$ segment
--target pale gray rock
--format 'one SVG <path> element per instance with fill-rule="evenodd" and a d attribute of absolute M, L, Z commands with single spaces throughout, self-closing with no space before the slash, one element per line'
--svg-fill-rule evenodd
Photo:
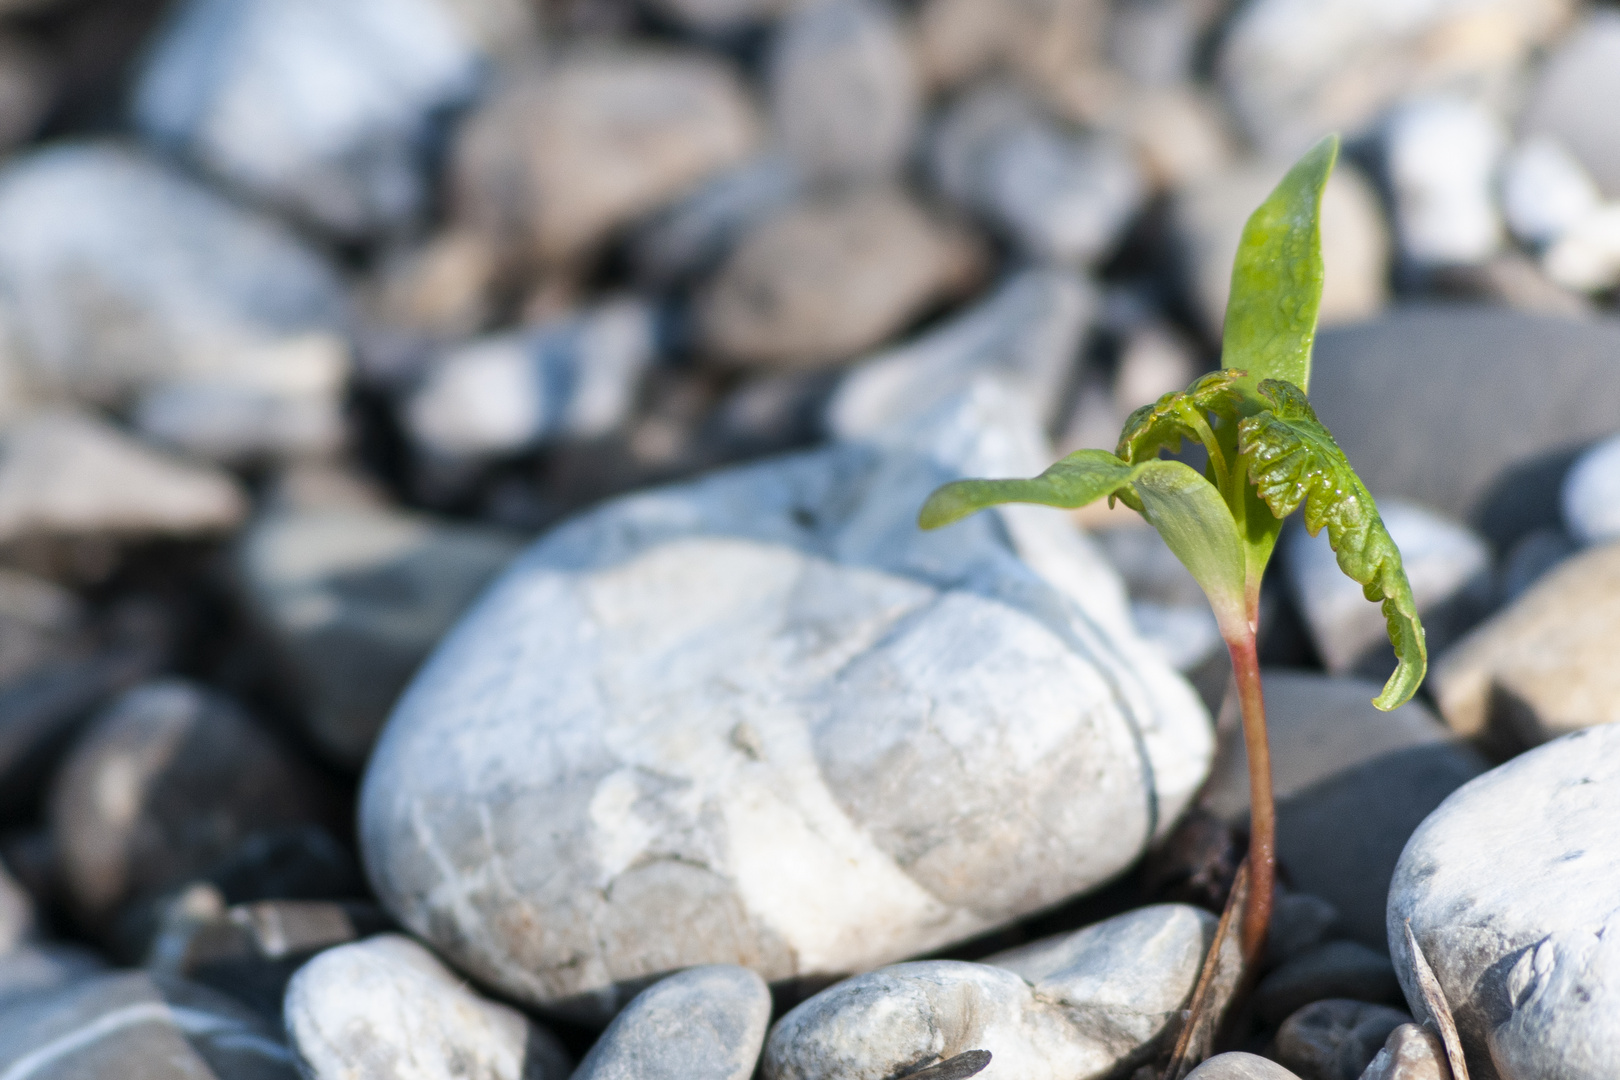
<path fill-rule="evenodd" d="M 1025 253 L 1040 259 L 1075 265 L 1089 264 L 1110 252 L 1147 196 L 1147 183 L 1129 147 L 1107 136 L 1072 133 L 1049 117 L 1019 91 L 1007 85 L 993 84 L 969 94 L 945 112 L 932 137 L 928 154 L 931 176 L 937 187 L 960 204 L 981 214 Z"/>
<path fill-rule="evenodd" d="M 785 368 L 832 367 L 877 345 L 938 302 L 961 292 L 977 275 L 980 259 L 977 246 L 964 231 L 945 221 L 896 186 L 878 183 L 812 196 L 764 220 L 745 234 L 698 296 L 695 314 L 699 347 L 715 360 L 734 365 Z"/>
<path fill-rule="evenodd" d="M 742 963 L 771 980 L 865 969 L 966 937 L 1109 880 L 1170 827 L 1203 779 L 1210 747 L 1209 723 L 1190 688 L 1150 655 L 1131 633 L 1118 580 L 1064 517 L 1030 507 L 996 512 L 932 534 L 915 529 L 915 509 L 937 483 L 963 474 L 1022 475 L 1041 468 L 1046 452 L 1021 399 L 985 381 L 911 427 L 618 500 L 560 527 L 522 556 L 425 665 L 384 730 L 364 780 L 360 818 L 367 869 L 384 905 L 466 971 L 519 1000 L 582 1016 L 607 1017 L 639 979 L 698 963 Z"/>
<path fill-rule="evenodd" d="M 1620 812 L 1620 725 L 1580 731 L 1523 754 L 1460 789 L 1423 823 L 1407 844 L 1389 892 L 1388 928 L 1391 950 L 1408 1003 L 1419 1020 L 1428 1016 L 1405 943 L 1408 925 L 1432 967 L 1453 1014 L 1472 1076 L 1479 1080 L 1587 1080 L 1610 1076 L 1620 1053 L 1620 857 L 1613 823 Z"/>
<path fill-rule="evenodd" d="M 1398 549 L 1427 633 L 1431 655 L 1439 652 L 1488 610 L 1491 600 L 1491 552 L 1487 543 L 1466 526 L 1414 504 L 1386 498 L 1378 502 L 1378 512 Z M 1373 653 L 1388 650 L 1387 629 L 1380 604 L 1366 599 L 1361 585 L 1342 572 L 1325 529 L 1313 537 L 1298 523 L 1286 534 L 1283 553 L 1289 584 L 1321 659 L 1331 673 L 1346 673 Z"/>
<path fill-rule="evenodd" d="M 1610 202 L 1601 206 L 1566 230 L 1543 255 L 1542 264 L 1549 279 L 1557 285 L 1576 292 L 1599 292 L 1620 284 L 1620 202 Z"/>
<path fill-rule="evenodd" d="M 4 958 L 21 947 L 35 935 L 37 928 L 33 902 L 30 896 L 11 876 L 4 865 L 0 862 L 0 958 Z"/>
<path fill-rule="evenodd" d="M 921 90 L 909 40 L 888 0 L 823 0 L 803 5 L 780 23 L 772 43 L 766 76 L 773 127 L 787 154 L 812 181 L 832 182 L 884 178 L 897 172 L 912 147 L 921 108 Z"/>
<path fill-rule="evenodd" d="M 1530 88 L 1520 127 L 1527 133 L 1551 135 L 1560 141 L 1592 176 L 1606 197 L 1620 199 L 1620 137 L 1591 110 L 1592 102 L 1612 99 L 1620 90 L 1620 13 L 1601 8 L 1585 12 L 1576 26 L 1551 53 Z"/>
<path fill-rule="evenodd" d="M 1407 1022 L 1396 1028 L 1362 1074 L 1359 1080 L 1453 1080 L 1452 1073 L 1442 1040 L 1432 1029 Z"/>
<path fill-rule="evenodd" d="M 1557 524 L 1558 487 L 1576 447 L 1620 432 L 1620 368 L 1612 361 L 1620 347 L 1620 319 L 1557 317 L 1476 305 L 1409 305 L 1358 325 L 1326 328 L 1317 336 L 1310 395 L 1313 406 L 1371 492 L 1412 501 L 1475 527 L 1501 551 L 1535 528 Z"/>
<path fill-rule="evenodd" d="M 1620 539 L 1620 438 L 1610 438 L 1584 451 L 1566 474 L 1560 492 L 1563 523 L 1569 534 L 1581 544 L 1590 545 Z"/>
<path fill-rule="evenodd" d="M 177 678 L 151 682 L 121 695 L 81 736 L 55 778 L 50 795 L 49 816 L 63 883 L 76 911 L 93 924 L 101 923 L 123 902 L 171 888 L 216 866 L 256 833 L 300 823 L 331 820 L 335 808 L 324 785 L 227 699 Z"/>
<path fill-rule="evenodd" d="M 1508 745 L 1533 746 L 1581 728 L 1620 720 L 1620 673 L 1613 662 L 1612 643 L 1620 629 L 1620 545 L 1610 543 L 1573 556 L 1543 576 L 1512 604 L 1497 613 L 1437 659 L 1430 680 L 1445 721 L 1458 733 L 1469 736 L 1492 734 Z"/>
<path fill-rule="evenodd" d="M 1332 941 L 1313 948 L 1285 962 L 1265 976 L 1256 987 L 1254 1001 L 1256 1012 L 1264 1020 L 1277 1024 L 1310 1003 L 1336 999 L 1373 1003 L 1399 999 L 1399 989 L 1390 960 L 1384 952 L 1353 941 Z M 1359 1075 L 1389 1031 L 1386 1027 L 1369 1045 L 1366 1055 L 1349 1075 L 1352 1080 Z"/>
<path fill-rule="evenodd" d="M 1490 256 L 1501 244 L 1503 231 L 1496 200 L 1498 162 L 1505 148 L 1506 134 L 1500 121 L 1484 106 L 1463 96 L 1443 95 L 1411 100 L 1396 108 L 1383 127 L 1383 150 L 1394 200 L 1396 232 L 1404 258 L 1414 265 L 1428 267 L 1476 263 Z"/>
<path fill-rule="evenodd" d="M 827 427 L 837 438 L 852 439 L 876 437 L 886 429 L 915 420 L 983 376 L 994 375 L 1026 392 L 1044 424 L 1052 423 L 1061 404 L 1063 390 L 1079 360 L 1082 343 L 1096 316 L 1099 303 L 1094 285 L 1074 271 L 1051 268 L 1020 271 L 1009 277 L 989 297 L 924 335 L 861 362 L 842 382 L 827 408 Z"/>
<path fill-rule="evenodd" d="M 1294 1072 L 1268 1059 L 1244 1052 L 1227 1052 L 1208 1059 L 1187 1075 L 1186 1080 L 1302 1080 Z"/>
<path fill-rule="evenodd" d="M 782 1018 L 773 1029 L 765 1049 L 764 1074 L 767 1080 L 808 1080 L 828 1076 L 881 1080 L 975 1049 L 989 1050 L 993 1058 L 979 1075 L 989 1080 L 1079 1078 L 1085 1080 L 1118 1074 L 1156 1052 L 1190 995 L 1214 933 L 1215 917 L 1186 905 L 1159 905 L 1130 912 L 1086 929 L 995 956 L 980 965 L 953 961 L 925 961 L 895 965 L 842 982 L 808 1000 Z"/>
<path fill-rule="evenodd" d="M 79 412 L 55 409 L 40 412 L 0 435 L 0 542 L 30 537 L 94 537 L 133 538 L 201 536 L 229 531 L 241 522 L 247 511 L 247 497 L 232 476 L 206 465 L 185 461 L 142 445 L 106 423 Z"/>
<path fill-rule="evenodd" d="M 1539 247 L 1550 244 L 1599 208 L 1602 198 L 1595 182 L 1583 167 L 1556 137 L 1542 134 L 1526 138 L 1510 152 L 1503 163 L 1501 182 L 1502 211 L 1508 227 L 1516 237 L 1528 244 Z"/>
<path fill-rule="evenodd" d="M 1221 5 L 1207 0 L 1126 0 L 1114 6 L 1107 26 L 1106 57 L 1134 82 L 1144 87 L 1170 87 L 1192 83 L 1198 78 L 1197 67 L 1204 37 L 1223 13 Z"/>
<path fill-rule="evenodd" d="M 1411 702 L 1389 713 L 1370 705 L 1380 683 L 1269 669 L 1263 675 L 1278 826 L 1278 856 L 1295 888 L 1323 897 L 1340 911 L 1344 935 L 1376 949 L 1384 946 L 1383 915 L 1389 882 L 1406 838 L 1448 794 L 1486 769 L 1484 759 L 1448 731 L 1421 703 Z M 1213 812 L 1229 822 L 1242 823 L 1248 814 L 1247 758 L 1236 723 L 1230 737 L 1224 738 L 1203 802 Z"/>
<path fill-rule="evenodd" d="M 482 1080 L 563 1080 L 568 1076 L 569 1058 L 555 1038 L 514 1009 L 479 996 L 418 943 L 401 935 L 387 934 L 325 950 L 299 970 L 287 988 L 284 1023 L 305 1076 L 318 1080 L 445 1080 L 474 1076 Z"/>
<path fill-rule="evenodd" d="M 711 178 L 684 198 L 637 229 L 629 241 L 628 256 L 639 282 L 655 288 L 667 288 L 688 281 L 712 270 L 729 251 L 736 240 L 750 228 L 802 196 L 805 182 L 799 170 L 780 153 L 767 153 Z"/>
<path fill-rule="evenodd" d="M 32 1080 L 76 1080 L 83 1077 L 115 1076 L 125 1080 L 297 1080 L 292 1056 L 276 1031 L 224 995 L 178 981 L 157 980 L 142 972 L 123 972 L 75 981 L 53 993 L 31 997 L 0 1010 L 0 1068 L 5 1075 Z"/>
<path fill-rule="evenodd" d="M 1243 164 L 1197 179 L 1176 194 L 1173 204 L 1173 220 L 1188 280 L 1206 331 L 1218 337 L 1224 320 L 1233 262 L 1248 218 L 1287 172 L 1290 161 Z M 1339 162 L 1324 191 L 1320 219 L 1325 276 L 1319 316 L 1323 326 L 1360 320 L 1377 314 L 1389 300 L 1387 280 L 1391 241 L 1377 195 L 1365 177 L 1347 161 Z"/>
<path fill-rule="evenodd" d="M 1124 579 L 1130 599 L 1133 622 L 1143 639 L 1151 643 L 1174 669 L 1189 674 L 1218 654 L 1224 655 L 1223 641 L 1208 602 L 1196 580 L 1153 529 L 1144 523 L 1098 530 L 1096 537 L 1111 563 Z"/>
<path fill-rule="evenodd" d="M 106 967 L 105 962 L 88 950 L 75 946 L 44 942 L 28 942 L 0 956 L 0 1009 L 10 1008 L 28 998 L 49 994 L 69 984 L 102 973 Z"/>
<path fill-rule="evenodd" d="M 156 40 L 134 87 L 133 111 L 136 128 L 155 145 L 186 157 L 238 190 L 353 241 L 402 228 L 424 209 L 430 192 L 426 158 L 437 115 L 472 98 L 478 74 L 478 53 L 438 0 L 186 0 Z"/>
<path fill-rule="evenodd" d="M 771 996 L 763 979 L 750 969 L 729 965 L 709 965 L 692 968 L 660 980 L 636 996 L 612 1021 L 571 1076 L 577 1080 L 749 1080 L 757 1066 L 771 1014 Z"/>
<path fill-rule="evenodd" d="M 1458 86 L 1500 94 L 1526 54 L 1561 30 L 1573 6 L 1568 0 L 1461 0 L 1440 4 L 1415 4 L 1397 0 L 1257 0 L 1241 7 L 1223 38 L 1217 62 L 1221 85 L 1252 140 L 1270 152 L 1291 159 L 1328 131 L 1360 132 L 1394 101 L 1415 93 Z"/>
<path fill-rule="evenodd" d="M 690 51 L 600 47 L 567 53 L 548 64 L 528 63 L 510 69 L 459 128 L 450 168 L 451 214 L 457 224 L 483 234 L 515 256 L 559 265 L 586 254 L 611 231 L 678 198 L 705 179 L 745 160 L 755 150 L 761 128 L 752 103 L 733 70 L 717 59 Z"/>
<path fill-rule="evenodd" d="M 331 450 L 341 438 L 341 392 L 348 368 L 346 300 L 336 272 L 293 234 L 129 148 L 111 144 L 59 144 L 11 162 L 0 176 L 0 323 L 10 327 L 8 367 L 37 395 L 67 396 L 114 408 L 134 406 L 138 423 L 152 423 L 151 433 L 202 453 L 223 456 Z"/>
<path fill-rule="evenodd" d="M 1275 1037 L 1275 1055 L 1279 1063 L 1294 1071 L 1304 1080 L 1357 1080 L 1382 1050 L 1386 1041 L 1398 1027 L 1410 1024 L 1411 1017 L 1399 1010 L 1356 1000 L 1327 999 L 1315 1002 L 1296 1011 L 1283 1022 Z"/>
<path fill-rule="evenodd" d="M 506 533 L 481 526 L 444 523 L 417 514 L 357 507 L 276 511 L 257 520 L 242 536 L 237 556 L 238 578 L 247 606 L 272 643 L 304 706 L 310 736 L 335 762 L 360 767 L 395 698 L 421 662 L 482 589 L 520 549 L 516 540 Z"/>
<path fill-rule="evenodd" d="M 1099 0 L 1054 0 L 1032 3 L 1022 0 L 929 0 L 918 7 L 917 23 L 920 56 L 927 83 L 936 88 L 955 87 L 979 75 L 1003 68 L 1062 102 L 1088 81 L 1083 77 L 1102 62 L 1104 32 L 1109 22 L 1108 6 Z"/>
<path fill-rule="evenodd" d="M 402 419 L 407 432 L 420 449 L 440 458 L 463 459 L 514 453 L 557 439 L 581 439 L 609 434 L 629 420 L 642 376 L 658 352 L 656 311 L 645 301 L 624 296 L 604 302 L 579 314 L 529 328 L 487 336 L 464 343 L 435 360 L 403 406 Z"/>

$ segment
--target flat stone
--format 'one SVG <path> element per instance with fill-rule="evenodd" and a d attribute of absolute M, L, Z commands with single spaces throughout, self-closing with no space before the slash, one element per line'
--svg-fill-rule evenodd
<path fill-rule="evenodd" d="M 1262 0 L 1245 6 L 1224 34 L 1217 60 L 1218 76 L 1232 108 L 1253 140 L 1282 157 L 1293 157 L 1329 130 L 1357 135 L 1393 102 L 1419 92 L 1460 84 L 1503 91 L 1527 53 L 1562 30 L 1573 5 L 1567 0 L 1472 0 L 1429 6 L 1378 3 L 1367 0 Z"/>
<path fill-rule="evenodd" d="M 360 766 L 397 695 L 430 650 L 520 547 L 514 536 L 487 527 L 440 522 L 424 516 L 383 509 L 315 509 L 274 512 L 257 520 L 243 535 L 237 553 L 238 583 L 251 613 L 266 632 L 304 705 L 309 734 L 332 760 L 353 768 Z"/>
<path fill-rule="evenodd" d="M 1295 888 L 1322 897 L 1339 910 L 1346 936 L 1374 948 L 1384 948 L 1383 915 L 1389 882 L 1407 837 L 1448 794 L 1486 769 L 1484 759 L 1454 736 L 1421 704 L 1413 702 L 1385 714 L 1369 703 L 1381 688 L 1375 682 L 1272 670 L 1263 673 L 1278 829 L 1278 856 Z M 1224 739 L 1202 802 L 1226 821 L 1243 823 L 1248 813 L 1247 757 L 1237 727 Z"/>
<path fill-rule="evenodd" d="M 521 330 L 503 332 L 462 343 L 434 361 L 404 405 L 402 419 L 408 434 L 422 450 L 448 459 L 513 454 L 561 438 L 585 439 L 609 434 L 624 425 L 632 413 L 642 376 L 658 354 L 656 313 L 650 303 L 621 296 L 569 317 Z"/>
<path fill-rule="evenodd" d="M 1396 231 L 1404 257 L 1416 266 L 1440 266 L 1481 262 L 1502 243 L 1503 231 L 1496 198 L 1498 164 L 1505 147 L 1506 131 L 1495 115 L 1479 103 L 1460 95 L 1437 95 L 1404 102 L 1385 122 L 1382 138 L 1394 200 Z"/>
<path fill-rule="evenodd" d="M 1620 720 L 1620 675 L 1613 664 L 1612 643 L 1620 628 L 1620 545 L 1609 544 L 1575 555 L 1548 572 L 1507 608 L 1503 609 L 1437 659 L 1430 682 L 1443 715 L 1454 730 L 1469 737 L 1490 733 L 1517 746 L 1534 746 L 1580 728 Z"/>
<path fill-rule="evenodd" d="M 1452 1071 L 1440 1036 L 1429 1028 L 1406 1022 L 1391 1032 L 1385 1044 L 1362 1074 L 1360 1080 L 1452 1080 Z"/>
<path fill-rule="evenodd" d="M 764 1076 L 769 1080 L 804 1080 L 833 1075 L 860 1080 L 879 1080 L 930 1065 L 971 1049 L 989 1050 L 993 1058 L 979 1075 L 987 1080 L 1104 1077 L 1122 1072 L 1157 1052 L 1190 995 L 1214 932 L 1215 917 L 1186 905 L 1160 905 L 1134 911 L 1085 929 L 993 957 L 983 965 L 952 961 L 925 961 L 895 965 L 839 983 L 790 1011 L 774 1027 L 765 1049 Z"/>
<path fill-rule="evenodd" d="M 1558 484 L 1576 447 L 1620 430 L 1620 331 L 1620 320 L 1563 318 L 1463 305 L 1413 305 L 1359 325 L 1324 329 L 1317 337 L 1310 394 L 1313 406 L 1367 486 L 1381 497 L 1403 498 L 1475 526 L 1501 550 L 1532 529 L 1558 523 Z M 1525 379 L 1527 363 L 1538 375 Z"/>
<path fill-rule="evenodd" d="M 1582 14 L 1580 21 L 1553 49 L 1531 85 L 1521 123 L 1525 133 L 1549 135 L 1559 140 L 1592 175 L 1607 198 L 1620 198 L 1620 140 L 1612 129 L 1592 115 L 1590 102 L 1607 99 L 1620 91 L 1620 14 L 1598 8 Z"/>
<path fill-rule="evenodd" d="M 1099 304 L 1094 285 L 1078 273 L 1060 269 L 1029 269 L 1012 274 L 990 296 L 927 333 L 861 362 L 845 377 L 827 407 L 827 428 L 843 440 L 876 437 L 886 429 L 911 423 L 988 373 L 1025 392 L 1044 423 L 1051 424 L 1087 332 L 1091 329 Z"/>
<path fill-rule="evenodd" d="M 1027 255 L 1048 261 L 1084 266 L 1112 251 L 1147 196 L 1147 184 L 1129 148 L 1115 138 L 1075 133 L 1042 113 L 1041 109 L 1012 87 L 994 83 L 954 103 L 939 120 L 928 151 L 930 171 L 935 185 L 961 205 L 981 214 Z"/>
<path fill-rule="evenodd" d="M 106 964 L 100 957 L 81 947 L 47 942 L 29 942 L 0 955 L 0 1008 L 8 1008 L 32 997 L 50 994 L 71 983 L 99 974 L 105 970 Z"/>
<path fill-rule="evenodd" d="M 206 465 L 185 461 L 145 446 L 102 421 L 77 411 L 53 410 L 38 413 L 0 436 L 0 543 L 34 537 L 57 538 L 88 537 L 127 539 L 206 536 L 231 530 L 246 517 L 247 501 L 241 486 L 230 475 Z"/>
<path fill-rule="evenodd" d="M 51 994 L 32 997 L 0 1011 L 0 1068 L 33 1080 L 75 1080 L 82 1077 L 108 1076 L 144 1080 L 296 1080 L 291 1054 L 273 1029 L 227 997 L 181 982 L 155 979 L 143 972 L 111 973 L 74 982 Z"/>
<path fill-rule="evenodd" d="M 552 63 L 515 67 L 460 127 L 450 168 L 452 219 L 492 238 L 517 255 L 559 264 L 585 254 L 614 229 L 677 198 L 706 177 L 743 161 L 755 147 L 761 125 L 735 73 L 721 62 L 698 53 L 669 50 L 603 48 L 566 54 Z"/>
<path fill-rule="evenodd" d="M 1399 989 L 1390 960 L 1384 952 L 1353 941 L 1332 941 L 1318 946 L 1290 959 L 1266 975 L 1256 987 L 1254 1001 L 1257 1014 L 1267 1022 L 1278 1023 L 1311 1003 L 1337 999 L 1374 1003 L 1398 999 Z M 1349 1075 L 1354 1080 L 1388 1033 L 1386 1028 L 1369 1046 L 1365 1057 Z"/>
<path fill-rule="evenodd" d="M 957 941 L 1110 880 L 1171 826 L 1203 779 L 1210 745 L 1208 722 L 1192 691 L 1134 639 L 1117 579 L 1063 515 L 1016 507 L 925 535 L 915 528 L 915 509 L 938 482 L 964 474 L 1027 475 L 1047 454 L 1021 399 L 986 381 L 911 427 L 620 499 L 569 522 L 532 547 L 440 647 L 398 705 L 373 755 L 363 787 L 360 832 L 369 874 L 385 906 L 467 972 L 518 1000 L 574 1015 L 605 1018 L 647 977 L 701 963 L 740 963 L 773 980 L 862 970 Z"/>
<path fill-rule="evenodd" d="M 1198 179 L 1174 195 L 1173 218 L 1189 282 L 1205 329 L 1217 337 L 1223 325 L 1233 263 L 1246 221 L 1285 174 L 1290 162 L 1246 163 Z M 1325 275 L 1319 315 L 1323 327 L 1375 316 L 1388 302 L 1387 282 L 1391 240 L 1375 190 L 1354 166 L 1341 160 L 1324 189 L 1320 218 Z"/>
<path fill-rule="evenodd" d="M 896 174 L 911 149 L 921 110 L 921 91 L 909 39 L 888 0 L 830 0 L 798 6 L 776 29 L 767 66 L 767 82 L 773 127 L 790 159 L 813 181 L 844 181 L 881 178 Z"/>
<path fill-rule="evenodd" d="M 133 90 L 133 116 L 141 134 L 165 150 L 185 156 L 232 187 L 352 241 L 404 227 L 424 210 L 430 193 L 428 154 L 441 114 L 470 100 L 477 85 L 479 53 L 437 0 L 372 0 L 335 6 L 318 0 L 187 0 L 155 40 Z"/>
<path fill-rule="evenodd" d="M 1432 967 L 1456 1021 L 1471 1075 L 1478 1080 L 1592 1080 L 1609 1075 L 1620 1055 L 1620 863 L 1613 823 L 1620 812 L 1620 725 L 1578 731 L 1523 754 L 1460 789 L 1423 823 L 1407 844 L 1389 891 L 1388 926 L 1392 954 L 1408 1003 L 1419 1020 L 1428 1017 L 1405 944 L 1408 925 Z"/>
<path fill-rule="evenodd" d="M 1610 438 L 1585 451 L 1574 463 L 1565 477 L 1560 493 L 1563 523 L 1571 537 L 1585 546 L 1620 539 L 1620 438 Z"/>
<path fill-rule="evenodd" d="M 755 1073 L 771 1016 L 771 997 L 764 980 L 751 970 L 731 965 L 709 965 L 692 968 L 660 980 L 639 994 L 614 1018 L 572 1075 L 580 1080 L 748 1080 Z"/>
<path fill-rule="evenodd" d="M 325 950 L 299 970 L 288 987 L 284 1022 L 304 1075 L 319 1080 L 444 1080 L 472 1076 L 494 1080 L 563 1080 L 569 1073 L 569 1058 L 554 1036 L 530 1022 L 521 1012 L 477 995 L 421 945 L 404 936 L 388 934 Z"/>
<path fill-rule="evenodd" d="M 1386 498 L 1378 502 L 1378 512 L 1398 548 L 1425 628 L 1430 655 L 1436 655 L 1478 621 L 1492 606 L 1492 555 L 1489 544 L 1467 527 L 1416 505 Z M 1379 653 L 1382 671 L 1364 670 L 1368 676 L 1385 675 L 1395 667 L 1380 603 L 1367 600 L 1361 585 L 1341 571 L 1325 529 L 1314 538 L 1296 521 L 1285 535 L 1282 552 L 1290 588 L 1320 656 L 1330 673 L 1347 673 Z"/>
<path fill-rule="evenodd" d="M 177 678 L 150 682 L 123 695 L 80 737 L 55 779 L 50 798 L 50 820 L 64 885 L 77 911 L 93 924 L 103 923 L 121 902 L 167 889 L 214 867 L 256 831 L 331 818 L 334 807 L 324 786 L 227 699 Z"/>
<path fill-rule="evenodd" d="M 1273 1061 L 1255 1055 L 1241 1052 L 1228 1052 L 1208 1059 L 1188 1074 L 1186 1080 L 1303 1080 L 1294 1073 Z"/>
<path fill-rule="evenodd" d="M 882 342 L 937 302 L 959 292 L 976 276 L 980 253 L 965 233 L 940 219 L 899 189 L 879 184 L 812 197 L 765 220 L 743 236 L 698 298 L 696 314 L 699 345 L 711 357 L 729 364 L 783 368 L 823 367 L 837 364 Z"/>
<path fill-rule="evenodd" d="M 1411 1017 L 1400 1010 L 1353 1000 L 1327 999 L 1309 1004 L 1290 1015 L 1281 1025 L 1275 1038 L 1275 1053 L 1279 1063 L 1299 1074 L 1305 1080 L 1357 1080 L 1384 1047 L 1386 1041 L 1397 1028 L 1410 1024 Z"/>

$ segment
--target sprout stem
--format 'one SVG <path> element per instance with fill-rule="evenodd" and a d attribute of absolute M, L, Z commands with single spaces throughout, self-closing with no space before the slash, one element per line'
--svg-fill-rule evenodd
<path fill-rule="evenodd" d="M 1250 880 L 1241 926 L 1241 943 L 1247 971 L 1255 973 L 1263 952 L 1272 911 L 1275 879 L 1275 814 L 1268 740 L 1256 640 L 1252 630 L 1247 634 L 1227 641 L 1240 701 L 1250 780 L 1251 836 L 1248 857 Z"/>

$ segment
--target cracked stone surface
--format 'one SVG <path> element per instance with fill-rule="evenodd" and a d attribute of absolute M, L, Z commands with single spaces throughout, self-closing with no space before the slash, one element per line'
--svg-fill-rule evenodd
<path fill-rule="evenodd" d="M 878 1080 L 926 1067 L 973 1049 L 989 1050 L 993 1059 L 979 1076 L 987 1080 L 1078 1080 L 1114 1075 L 1151 1055 L 1170 1033 L 1170 1023 L 1190 997 L 1217 924 L 1214 916 L 1188 905 L 1148 906 L 1082 929 L 990 957 L 986 962 L 924 961 L 894 965 L 835 985 L 786 1014 L 772 1031 L 763 1060 L 765 1080 L 813 1080 L 830 1075 L 855 1080 Z"/>
<path fill-rule="evenodd" d="M 585 1019 L 604 1020 L 651 976 L 702 963 L 741 963 L 771 980 L 861 971 L 962 939 L 1096 886 L 1120 872 L 1173 823 L 1207 773 L 1212 743 L 1208 717 L 1190 687 L 1133 636 L 1118 579 L 1066 516 L 1030 506 L 986 514 L 933 534 L 916 530 L 914 512 L 934 485 L 961 475 L 1029 475 L 1048 460 L 1025 400 L 986 380 L 887 441 L 849 442 L 618 500 L 558 528 L 522 556 L 425 665 L 385 728 L 365 778 L 360 816 L 367 870 L 385 906 L 465 971 L 519 1001 Z"/>
<path fill-rule="evenodd" d="M 1620 725 L 1578 731 L 1528 752 L 1465 785 L 1444 802 L 1410 838 L 1389 892 L 1388 926 L 1392 955 L 1408 1002 L 1419 1021 L 1428 1016 L 1404 939 L 1407 921 L 1434 970 L 1456 1021 L 1474 1080 L 1592 1080 L 1613 1076 L 1620 1053 L 1620 845 L 1614 825 L 1620 818 Z"/>

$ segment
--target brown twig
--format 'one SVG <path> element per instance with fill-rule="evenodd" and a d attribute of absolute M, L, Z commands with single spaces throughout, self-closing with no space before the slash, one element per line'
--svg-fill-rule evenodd
<path fill-rule="evenodd" d="M 1246 964 L 1240 961 L 1235 972 L 1227 962 L 1227 946 L 1238 926 L 1238 913 L 1246 908 L 1250 877 L 1249 865 L 1246 861 L 1238 871 L 1192 996 L 1180 1031 L 1162 1080 L 1182 1080 L 1190 1071 L 1211 1054 L 1221 1022 L 1238 988 Z"/>

